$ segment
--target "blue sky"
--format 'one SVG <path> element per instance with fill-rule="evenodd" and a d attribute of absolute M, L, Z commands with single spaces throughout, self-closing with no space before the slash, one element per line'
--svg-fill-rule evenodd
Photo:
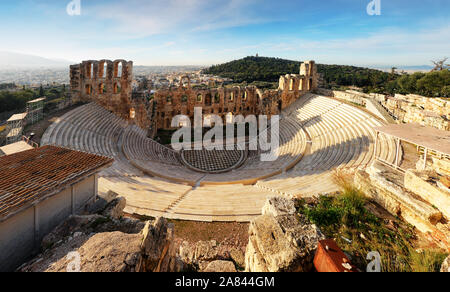
<path fill-rule="evenodd" d="M 206 65 L 220 63 L 255 54 L 298 60 L 313 59 L 321 63 L 364 65 L 368 66 L 415 65 L 429 64 L 430 60 L 450 56 L 450 0 L 381 0 L 381 16 L 369 16 L 365 10 L 371 0 L 266 0 L 81 0 L 81 16 L 69 16 L 65 9 L 71 0 L 2 0 L 0 6 L 0 24 L 2 40 L 0 44 L 0 50 L 37 55 L 49 58 L 64 59 L 76 62 L 87 59 L 120 58 L 132 60 L 138 65 Z"/>

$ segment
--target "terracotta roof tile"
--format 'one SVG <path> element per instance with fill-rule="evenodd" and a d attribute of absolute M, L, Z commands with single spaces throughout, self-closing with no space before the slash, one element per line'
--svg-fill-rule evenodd
<path fill-rule="evenodd" d="M 12 214 L 31 205 L 34 202 L 77 181 L 82 178 L 112 164 L 113 160 L 106 157 L 80 152 L 53 146 L 45 146 L 43 147 L 6 156 L 0 157 L 0 221 L 5 219 Z"/>

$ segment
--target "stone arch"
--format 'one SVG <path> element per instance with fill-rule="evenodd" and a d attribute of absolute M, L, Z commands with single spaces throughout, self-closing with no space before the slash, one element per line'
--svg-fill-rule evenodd
<path fill-rule="evenodd" d="M 124 70 L 125 70 L 126 62 L 123 60 L 117 60 L 113 62 L 113 66 L 114 78 L 122 78 Z"/>
<path fill-rule="evenodd" d="M 114 85 L 114 94 L 120 94 L 122 89 L 121 86 L 120 82 L 115 82 Z"/>
<path fill-rule="evenodd" d="M 85 91 L 86 95 L 91 95 L 92 93 L 92 85 L 88 84 L 86 84 L 85 87 Z"/>
<path fill-rule="evenodd" d="M 220 96 L 219 92 L 216 92 L 214 95 L 214 103 L 216 104 L 220 103 Z"/>
<path fill-rule="evenodd" d="M 205 99 L 205 105 L 207 106 L 211 106 L 212 104 L 212 97 L 210 92 L 208 92 L 207 94 L 206 92 Z"/>
<path fill-rule="evenodd" d="M 105 86 L 105 84 L 103 83 L 99 83 L 98 88 L 98 92 L 99 94 L 103 94 L 106 93 Z"/>
<path fill-rule="evenodd" d="M 184 85 L 184 81 L 186 78 L 188 82 L 187 83 L 187 88 L 191 89 L 189 88 L 191 88 L 191 84 L 190 77 L 188 75 L 184 75 L 180 77 L 180 83 L 179 87 L 181 88 L 185 87 Z"/>
<path fill-rule="evenodd" d="M 231 91 L 229 95 L 229 101 L 234 102 L 235 100 L 235 95 L 234 91 Z"/>
<path fill-rule="evenodd" d="M 106 60 L 100 60 L 98 64 L 98 78 L 102 78 L 106 79 L 107 77 L 108 65 L 108 61 Z"/>
<path fill-rule="evenodd" d="M 86 75 L 85 73 L 86 78 L 91 79 L 94 77 L 94 62 L 92 61 L 87 61 L 85 64 L 85 69 Z"/>

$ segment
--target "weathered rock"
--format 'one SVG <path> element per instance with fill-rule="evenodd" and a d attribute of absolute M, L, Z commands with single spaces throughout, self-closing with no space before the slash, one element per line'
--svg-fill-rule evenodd
<path fill-rule="evenodd" d="M 177 254 L 178 248 L 174 246 L 173 235 L 173 227 L 164 219 L 159 218 L 154 223 L 148 222 L 140 232 L 129 234 L 117 231 L 109 232 L 89 233 L 93 230 L 105 230 L 117 228 L 134 230 L 138 224 L 132 220 L 109 220 L 105 217 L 98 215 L 94 216 L 81 216 L 72 218 L 58 228 L 48 240 L 48 244 L 54 244 L 53 248 L 46 251 L 21 269 L 23 271 L 65 271 L 73 258 L 67 258 L 68 253 L 77 252 L 80 259 L 80 271 L 87 272 L 179 272 L 184 270 L 184 265 Z"/>
<path fill-rule="evenodd" d="M 184 262 L 192 267 L 199 267 L 199 262 L 206 262 L 213 261 L 219 259 L 219 255 L 216 241 L 201 241 L 194 244 L 190 244 L 187 242 L 183 242 L 180 247 L 180 251 L 179 253 L 182 260 Z"/>
<path fill-rule="evenodd" d="M 265 215 L 271 215 L 275 217 L 281 216 L 284 215 L 290 215 L 295 214 L 296 210 L 294 201 L 284 197 L 272 197 L 267 200 L 262 210 L 262 214 Z"/>
<path fill-rule="evenodd" d="M 208 265 L 204 271 L 202 272 L 207 272 L 226 273 L 232 273 L 237 272 L 233 262 L 227 261 L 223 261 L 217 260 L 219 261 L 214 261 L 208 264 Z"/>
<path fill-rule="evenodd" d="M 126 234 L 119 232 L 113 232 L 111 233 L 102 233 L 96 234 L 91 237 L 75 251 L 80 255 L 80 272 L 134 272 L 142 260 L 140 245 L 142 241 L 142 235 L 138 234 Z M 51 265 L 47 272 L 65 272 L 73 259 L 65 257 Z"/>
<path fill-rule="evenodd" d="M 41 245 L 44 251 L 45 250 L 52 247 L 59 242 L 63 241 L 63 239 L 70 236 L 74 231 L 81 230 L 83 226 L 86 226 L 98 220 L 104 219 L 104 217 L 99 215 L 88 215 L 86 216 L 72 216 L 70 217 L 58 226 L 50 233 L 43 238 Z"/>
<path fill-rule="evenodd" d="M 450 273 L 450 256 L 448 257 L 447 257 L 445 261 L 443 263 L 440 271 L 443 272 Z"/>
<path fill-rule="evenodd" d="M 89 206 L 87 211 L 91 214 L 98 213 L 105 209 L 107 205 L 113 201 L 115 199 L 119 197 L 119 194 L 116 193 L 112 191 L 107 191 L 109 192 L 99 194 L 97 199 L 94 203 Z"/>
<path fill-rule="evenodd" d="M 244 268 L 245 266 L 245 255 L 240 249 L 234 248 L 230 250 L 230 256 L 234 263 L 240 268 Z"/>
<path fill-rule="evenodd" d="M 124 215 L 124 210 L 126 206 L 126 199 L 123 197 L 118 197 L 110 202 L 102 213 L 105 216 L 114 219 L 119 219 L 123 217 Z"/>
<path fill-rule="evenodd" d="M 295 272 L 310 271 L 312 268 L 314 256 L 319 241 L 325 238 L 321 231 L 305 217 L 295 214 L 275 216 L 266 214 L 256 218 L 250 225 L 249 234 L 250 236 L 245 257 L 246 267 L 246 271 L 251 272 Z M 283 210 L 270 212 L 273 214 L 282 214 Z M 284 209 L 285 203 L 279 205 Z"/>
<path fill-rule="evenodd" d="M 173 252 L 174 251 L 173 244 L 173 225 L 168 223 L 166 219 L 162 218 L 158 218 L 153 225 L 148 221 L 143 231 L 143 240 L 141 246 L 144 259 L 144 264 L 141 271 L 154 272 L 170 272 L 172 267 L 175 271 L 183 269 L 180 266 L 181 262 L 176 257 Z"/>
<path fill-rule="evenodd" d="M 404 182 L 405 188 L 410 191 L 416 194 L 422 198 L 427 202 L 435 206 L 448 218 L 450 218 L 450 197 L 449 193 L 439 188 L 438 186 L 431 182 L 432 180 L 427 174 L 427 172 L 421 172 L 410 170 L 408 170 L 405 175 Z"/>
<path fill-rule="evenodd" d="M 368 197 L 374 200 L 387 210 L 394 215 L 400 215 L 407 221 L 424 233 L 431 230 L 427 226 L 436 225 L 442 218 L 442 213 L 434 208 L 429 204 L 417 199 L 415 195 L 409 192 L 402 187 L 403 181 L 401 177 L 397 178 L 395 173 L 391 173 L 384 169 L 379 169 L 384 166 L 374 164 L 371 168 L 367 169 L 367 173 L 363 171 L 358 171 L 355 176 L 355 185 L 359 188 L 363 190 Z"/>

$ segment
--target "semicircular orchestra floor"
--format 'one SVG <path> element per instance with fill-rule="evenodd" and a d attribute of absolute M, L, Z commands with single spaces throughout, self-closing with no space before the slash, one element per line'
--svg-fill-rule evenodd
<path fill-rule="evenodd" d="M 238 167 L 244 163 L 247 157 L 246 151 L 237 149 L 233 150 L 208 150 L 204 149 L 202 150 L 185 150 L 181 151 L 181 159 L 184 164 L 189 168 L 195 171 L 206 173 L 224 173 L 232 170 Z"/>
<path fill-rule="evenodd" d="M 308 94 L 283 111 L 280 122 L 279 132 L 268 132 L 279 136 L 280 144 L 276 161 L 266 161 L 262 158 L 265 153 L 258 151 L 238 151 L 207 153 L 203 151 L 176 152 L 146 137 L 145 131 L 124 121 L 95 103 L 86 104 L 62 116 L 49 127 L 42 138 L 42 145 L 52 144 L 91 153 L 112 157 L 115 161 L 112 167 L 102 172 L 99 179 L 99 190 L 101 194 L 112 190 L 128 200 L 125 212 L 154 217 L 162 216 L 174 219 L 204 221 L 232 221 L 247 222 L 258 216 L 267 197 L 278 195 L 305 197 L 339 190 L 332 178 L 335 169 L 350 170 L 366 167 L 373 161 L 375 148 L 380 157 L 393 163 L 397 144 L 391 139 L 382 135 L 378 140 L 379 146 L 374 148 L 375 134 L 373 128 L 382 125 L 380 121 L 360 109 L 327 97 Z"/>

